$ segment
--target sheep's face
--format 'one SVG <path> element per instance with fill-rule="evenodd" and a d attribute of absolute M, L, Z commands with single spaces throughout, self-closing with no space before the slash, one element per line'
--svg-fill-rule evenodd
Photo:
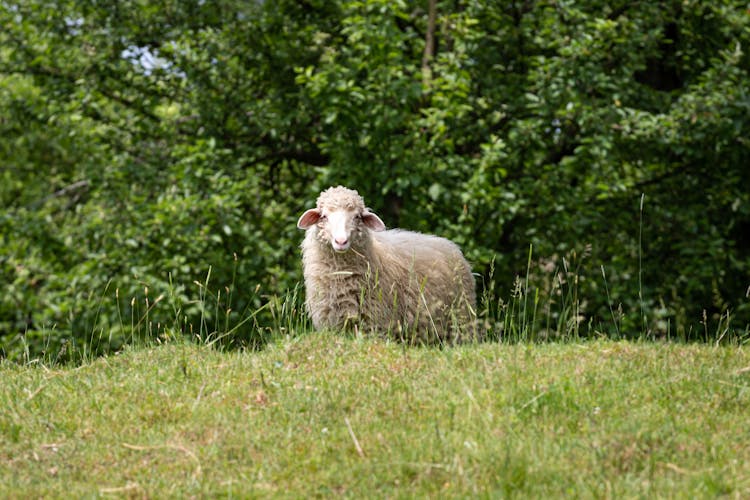
<path fill-rule="evenodd" d="M 330 244 L 333 250 L 337 252 L 346 252 L 354 245 L 355 247 L 367 237 L 367 230 L 380 231 L 385 230 L 385 225 L 378 216 L 365 207 L 361 197 L 354 191 L 339 187 L 330 189 L 322 193 L 318 201 L 318 207 L 304 212 L 300 218 L 297 225 L 301 229 L 315 228 L 317 239 L 324 244 Z"/>
<path fill-rule="evenodd" d="M 315 208 L 306 211 L 300 218 L 298 222 L 298 228 L 305 229 L 316 227 L 318 240 L 330 245 L 337 252 L 346 252 L 354 245 L 356 246 L 366 235 L 365 230 L 381 231 L 385 229 L 385 225 L 377 215 L 367 210 L 359 211 L 341 209 L 337 210 Z"/>

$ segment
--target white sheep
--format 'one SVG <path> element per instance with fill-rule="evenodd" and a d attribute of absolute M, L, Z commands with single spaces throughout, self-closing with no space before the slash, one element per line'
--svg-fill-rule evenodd
<path fill-rule="evenodd" d="M 297 227 L 307 231 L 301 246 L 306 295 L 306 306 L 316 329 L 331 328 L 355 328 L 364 333 L 383 333 L 410 342 L 454 342 L 475 336 L 475 284 L 471 269 L 457 245 L 445 238 L 397 229 L 387 230 L 382 220 L 365 206 L 363 199 L 356 191 L 340 186 L 329 188 L 320 194 L 316 207 L 305 211 L 298 220 Z"/>

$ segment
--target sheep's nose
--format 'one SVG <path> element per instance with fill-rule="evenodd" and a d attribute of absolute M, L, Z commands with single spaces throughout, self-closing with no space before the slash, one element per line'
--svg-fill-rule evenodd
<path fill-rule="evenodd" d="M 335 243 L 341 246 L 344 246 L 348 244 L 348 238 L 335 238 Z"/>

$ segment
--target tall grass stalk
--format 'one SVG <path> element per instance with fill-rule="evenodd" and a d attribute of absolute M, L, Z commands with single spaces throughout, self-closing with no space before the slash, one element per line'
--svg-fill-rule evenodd
<path fill-rule="evenodd" d="M 212 267 L 209 266 L 204 284 L 197 281 L 193 282 L 199 287 L 199 296 L 198 301 L 200 309 L 200 314 L 199 331 L 198 335 L 199 339 L 205 339 L 208 335 L 208 329 L 206 325 L 205 313 L 206 311 L 206 298 L 208 294 L 208 290 Z"/>
<path fill-rule="evenodd" d="M 233 294 L 236 282 L 238 265 L 238 257 L 236 253 L 233 253 L 233 263 L 231 283 L 226 289 L 227 293 L 227 302 L 228 306 L 226 311 L 225 320 L 225 324 L 224 329 L 226 332 L 229 328 L 229 324 Z"/>
<path fill-rule="evenodd" d="M 93 337 L 98 326 L 102 307 L 106 296 L 112 282 L 112 279 L 108 280 L 102 293 L 101 293 L 97 302 L 97 306 L 92 325 L 92 332 L 89 344 L 89 358 L 95 354 L 91 350 L 93 342 Z M 103 333 L 103 327 L 99 325 L 99 336 L 97 340 L 97 345 L 101 345 Z M 108 340 L 107 344 L 111 346 L 112 335 L 112 331 L 110 327 L 108 334 Z M 84 346 L 84 362 L 86 359 L 86 346 Z"/>
<path fill-rule="evenodd" d="M 643 221 L 644 202 L 645 200 L 645 193 L 642 193 L 640 198 L 639 221 L 638 252 L 638 294 L 640 307 L 642 335 L 646 338 L 649 334 L 648 329 L 648 322 L 646 314 L 643 293 L 643 284 L 642 247 Z"/>
<path fill-rule="evenodd" d="M 252 320 L 256 319 L 257 315 L 264 311 L 264 310 L 272 308 L 272 301 L 269 301 L 253 311 L 252 313 L 245 315 L 243 319 L 230 329 L 220 332 L 216 332 L 215 336 L 213 334 L 206 338 L 205 345 L 209 346 L 213 346 L 235 334 L 241 327 Z"/>
<path fill-rule="evenodd" d="M 521 320 L 521 328 L 520 332 L 521 336 L 524 340 L 531 339 L 532 335 L 529 329 L 527 314 L 527 309 L 529 290 L 529 279 L 533 250 L 533 245 L 530 243 L 528 252 L 526 272 L 523 293 L 523 310 Z M 533 322 L 531 327 L 533 330 Z M 534 312 L 534 318 L 535 316 L 535 310 Z M 536 307 L 536 300 L 535 305 Z"/>
<path fill-rule="evenodd" d="M 297 283 L 294 287 L 281 296 L 271 296 L 266 303 L 269 309 L 271 316 L 271 322 L 270 329 L 283 335 L 294 335 L 304 333 L 310 331 L 311 327 L 310 321 L 305 310 L 303 288 L 301 284 Z"/>
<path fill-rule="evenodd" d="M 616 317 L 614 311 L 612 307 L 612 303 L 607 282 L 605 269 L 604 265 L 600 265 L 603 278 L 607 300 L 608 305 L 616 332 L 617 336 L 620 337 L 620 330 L 617 318 Z"/>
<path fill-rule="evenodd" d="M 120 301 L 120 297 L 119 286 L 115 291 L 115 303 L 118 321 L 119 331 L 121 332 L 125 331 L 124 327 L 124 323 L 122 317 Z M 133 336 L 131 329 L 130 336 L 130 341 L 132 344 Z"/>
<path fill-rule="evenodd" d="M 163 299 L 165 295 L 161 294 L 152 302 L 150 302 L 147 295 L 144 301 L 146 308 L 144 312 L 136 322 L 135 319 L 135 307 L 133 307 L 133 312 L 131 316 L 134 322 L 134 326 L 131 327 L 131 331 L 137 331 L 139 339 L 152 339 L 156 337 L 151 327 L 149 320 L 149 315 L 152 309 L 158 305 Z M 130 303 L 134 305 L 137 303 L 135 296 Z M 145 324 L 145 335 L 141 334 L 143 326 Z"/>

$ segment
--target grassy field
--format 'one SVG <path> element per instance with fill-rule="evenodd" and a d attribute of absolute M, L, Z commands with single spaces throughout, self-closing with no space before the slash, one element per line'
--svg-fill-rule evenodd
<path fill-rule="evenodd" d="M 750 497 L 750 351 L 745 347 L 601 341 L 541 344 L 479 344 L 444 349 L 407 347 L 382 341 L 353 339 L 325 333 L 275 341 L 259 352 L 228 352 L 180 342 L 130 350 L 73 368 L 0 364 L 0 497 L 246 497 L 250 496 L 453 497 L 479 496 L 506 497 Z"/>

